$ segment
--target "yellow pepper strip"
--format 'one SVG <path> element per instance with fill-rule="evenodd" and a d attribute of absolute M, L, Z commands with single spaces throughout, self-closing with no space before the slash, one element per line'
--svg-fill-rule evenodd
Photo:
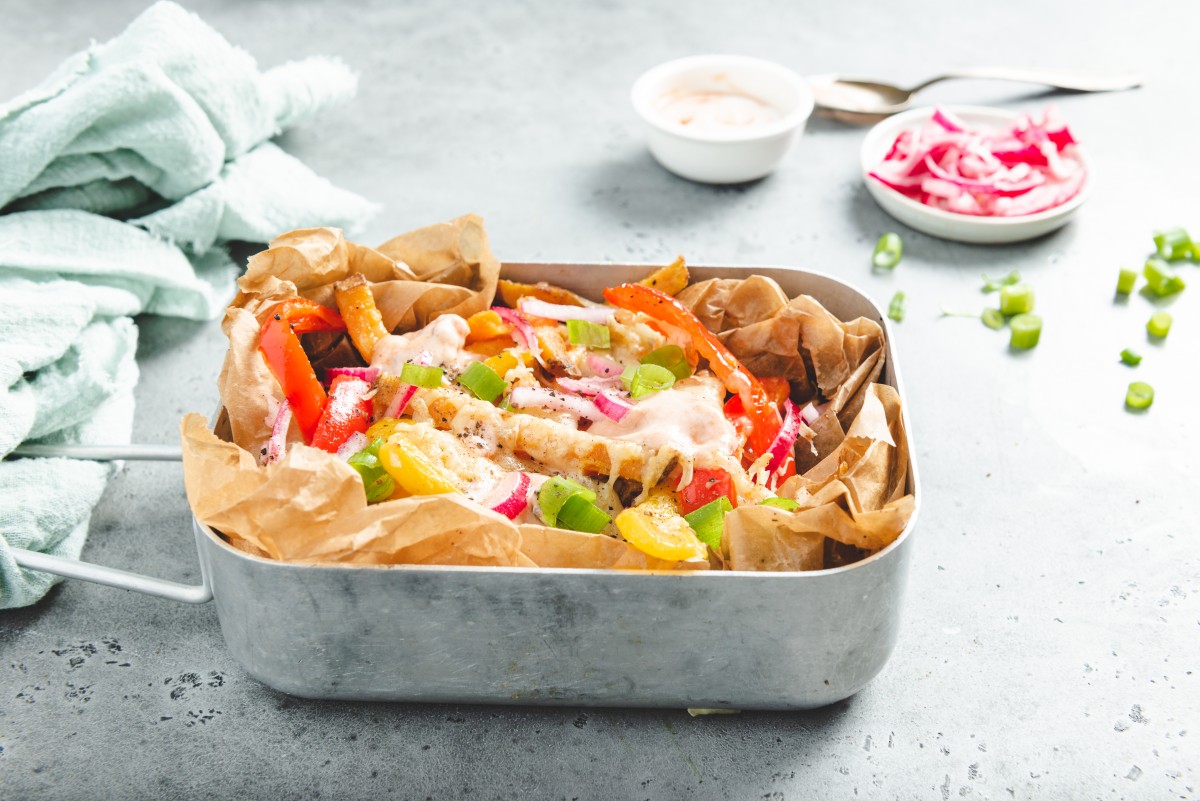
<path fill-rule="evenodd" d="M 389 334 L 375 304 L 372 292 L 364 276 L 360 272 L 335 284 L 335 295 L 338 306 L 352 341 L 358 351 L 366 361 L 370 363 L 375 343 Z"/>
<path fill-rule="evenodd" d="M 707 546 L 698 539 L 694 531 L 679 513 L 675 502 L 669 493 L 654 493 L 646 502 L 622 511 L 615 519 L 617 529 L 627 542 L 648 555 L 665 560 L 678 561 L 707 557 Z"/>
<path fill-rule="evenodd" d="M 430 495 L 458 492 L 457 488 L 446 478 L 442 470 L 434 464 L 411 442 L 400 436 L 391 438 L 379 448 L 379 458 L 383 467 L 399 486 L 412 495 Z"/>
<path fill-rule="evenodd" d="M 371 425 L 366 434 L 368 440 L 372 442 L 376 439 L 380 438 L 387 440 L 403 422 L 397 418 L 384 417 Z"/>
<path fill-rule="evenodd" d="M 533 361 L 532 355 L 528 350 L 516 351 L 508 349 L 488 359 L 483 362 L 502 378 L 520 363 L 527 367 L 532 365 Z"/>
<path fill-rule="evenodd" d="M 513 329 L 512 325 L 501 318 L 494 310 L 484 310 L 471 315 L 467 320 L 469 331 L 466 341 L 470 343 L 477 341 L 493 339 L 510 335 Z"/>
<path fill-rule="evenodd" d="M 666 294 L 674 296 L 687 286 L 690 279 L 683 256 L 678 256 L 673 263 L 654 272 L 642 279 L 638 283 L 658 290 Z"/>

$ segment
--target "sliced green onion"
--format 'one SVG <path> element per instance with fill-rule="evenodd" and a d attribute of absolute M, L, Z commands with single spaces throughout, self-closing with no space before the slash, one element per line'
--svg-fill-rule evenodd
<path fill-rule="evenodd" d="M 1141 361 L 1143 357 L 1139 354 L 1131 349 L 1126 348 L 1120 352 L 1120 359 L 1124 364 L 1132 366 L 1137 366 Z"/>
<path fill-rule="evenodd" d="M 428 366 L 422 366 L 406 362 L 401 369 L 400 380 L 404 383 L 425 388 L 436 388 L 441 386 L 444 371 L 442 367 Z"/>
<path fill-rule="evenodd" d="M 661 366 L 671 371 L 679 381 L 692 375 L 692 369 L 686 358 L 683 349 L 676 345 L 670 344 L 652 351 L 641 359 L 641 364 L 648 364 Z"/>
<path fill-rule="evenodd" d="M 1121 268 L 1119 274 L 1117 285 L 1117 294 L 1127 295 L 1131 293 L 1136 285 L 1138 275 L 1136 271 L 1130 268 Z"/>
<path fill-rule="evenodd" d="M 769 506 L 779 508 L 789 512 L 794 511 L 799 508 L 799 503 L 790 499 L 778 497 L 772 497 L 761 501 L 759 505 Z"/>
<path fill-rule="evenodd" d="M 670 388 L 675 383 L 675 375 L 667 368 L 653 364 L 643 364 L 637 367 L 629 383 L 629 391 L 632 398 L 636 399 L 652 393 Z"/>
<path fill-rule="evenodd" d="M 951 310 L 943 306 L 941 309 L 941 317 L 957 317 L 974 319 L 978 319 L 981 317 L 980 313 Z"/>
<path fill-rule="evenodd" d="M 378 457 L 378 450 L 384 442 L 384 438 L 377 438 L 366 447 L 349 458 L 348 462 L 359 474 L 362 479 L 368 503 L 377 503 L 388 499 L 393 493 L 395 489 L 394 480 L 383 467 Z"/>
<path fill-rule="evenodd" d="M 482 362 L 474 362 L 458 377 L 457 382 L 469 390 L 480 399 L 489 402 L 494 402 L 508 387 L 507 383 L 491 368 Z"/>
<path fill-rule="evenodd" d="M 887 315 L 890 319 L 899 322 L 903 320 L 905 315 L 906 301 L 906 295 L 902 292 L 896 292 L 893 296 L 889 304 Z"/>
<path fill-rule="evenodd" d="M 1038 344 L 1043 325 L 1042 319 L 1034 314 L 1025 313 L 1014 316 L 1009 322 L 1011 334 L 1010 339 L 1010 347 L 1020 350 L 1028 350 L 1034 348 Z"/>
<path fill-rule="evenodd" d="M 1153 314 L 1147 323 L 1147 331 L 1151 336 L 1159 338 L 1165 338 L 1169 332 L 1173 322 L 1173 318 L 1168 312 L 1162 311 L 1158 311 Z"/>
<path fill-rule="evenodd" d="M 874 267 L 880 269 L 892 269 L 901 261 L 903 249 L 902 241 L 899 235 L 893 232 L 888 232 L 880 237 L 874 249 L 872 260 Z"/>
<path fill-rule="evenodd" d="M 1141 410 L 1150 407 L 1154 399 L 1154 390 L 1150 385 L 1144 382 L 1134 382 L 1129 385 L 1125 401 L 1126 405 L 1133 409 Z"/>
<path fill-rule="evenodd" d="M 1194 244 L 1186 230 L 1180 227 L 1175 227 L 1154 232 L 1153 239 L 1158 257 L 1167 261 L 1177 261 L 1192 258 Z"/>
<path fill-rule="evenodd" d="M 620 380 L 625 390 L 628 391 L 639 366 L 637 365 L 630 365 L 625 368 L 620 376 Z"/>
<path fill-rule="evenodd" d="M 725 514 L 733 510 L 732 504 L 727 496 L 721 496 L 683 516 L 693 529 L 699 539 L 715 551 L 719 551 L 723 532 Z"/>
<path fill-rule="evenodd" d="M 1143 273 L 1150 289 L 1156 296 L 1161 297 L 1176 293 L 1184 289 L 1186 285 L 1182 279 L 1173 271 L 1165 261 L 1155 257 L 1152 257 L 1145 262 Z"/>
<path fill-rule="evenodd" d="M 571 480 L 561 476 L 554 476 L 545 481 L 539 490 L 538 497 L 538 503 L 543 519 L 550 525 L 556 525 L 557 516 L 569 498 L 578 495 L 589 503 L 595 502 L 596 496 L 595 492 Z"/>
<path fill-rule="evenodd" d="M 610 330 L 607 325 L 573 319 L 566 321 L 568 336 L 570 344 L 600 349 L 610 349 Z"/>
<path fill-rule="evenodd" d="M 1019 283 L 1002 287 L 1000 291 L 1000 297 L 999 308 L 1001 313 L 1007 316 L 1022 314 L 1034 311 L 1034 291 L 1030 285 L 1023 283 Z"/>
<path fill-rule="evenodd" d="M 988 308 L 982 312 L 981 317 L 983 324 L 989 328 L 994 330 L 998 330 L 1004 327 L 1006 319 L 1000 309 Z"/>
<path fill-rule="evenodd" d="M 1020 275 L 1018 271 L 1014 270 L 1002 278 L 996 279 L 989 278 L 985 273 L 982 277 L 984 281 L 982 291 L 986 293 L 996 292 L 1006 286 L 1010 286 L 1016 284 L 1020 281 Z"/>
<path fill-rule="evenodd" d="M 599 533 L 607 527 L 611 519 L 606 513 L 589 500 L 580 492 L 567 497 L 557 515 L 556 525 L 561 528 L 594 534 Z"/>

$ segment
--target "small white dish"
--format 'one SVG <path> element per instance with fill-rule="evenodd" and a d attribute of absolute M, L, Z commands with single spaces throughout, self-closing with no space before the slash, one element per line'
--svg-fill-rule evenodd
<path fill-rule="evenodd" d="M 751 57 L 731 55 L 703 55 L 674 60 L 650 69 L 635 82 L 631 91 L 632 104 L 643 121 L 647 144 L 655 159 L 673 173 L 694 181 L 717 184 L 739 183 L 759 179 L 776 169 L 812 113 L 814 103 L 811 91 L 799 75 L 775 63 Z M 694 130 L 672 119 L 663 111 L 663 100 L 672 95 L 691 92 L 741 95 L 773 108 L 779 118 L 766 124 L 718 130 Z"/>
<path fill-rule="evenodd" d="M 870 177 L 868 173 L 876 168 L 888 152 L 896 137 L 905 129 L 918 128 L 933 116 L 934 107 L 925 107 L 901 113 L 887 118 L 869 130 L 861 148 L 862 177 L 869 192 L 885 212 L 913 229 L 939 238 L 970 243 L 1010 243 L 1038 237 L 1062 227 L 1088 198 L 1094 178 L 1092 168 L 1081 148 L 1076 151 L 1087 172 L 1082 186 L 1076 195 L 1059 206 L 1029 215 L 1006 217 L 988 217 L 960 214 L 930 207 L 910 198 Z M 1011 127 L 1021 113 L 994 108 L 973 106 L 944 106 L 972 128 L 1001 129 Z"/>

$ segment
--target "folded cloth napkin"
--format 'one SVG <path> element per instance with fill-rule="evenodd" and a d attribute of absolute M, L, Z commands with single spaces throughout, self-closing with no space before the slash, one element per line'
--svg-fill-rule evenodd
<path fill-rule="evenodd" d="M 356 77 L 339 61 L 317 57 L 260 72 L 252 58 L 177 4 L 159 1 L 114 39 L 71 57 L 38 86 L 0 107 L 0 402 L 0 458 L 22 443 L 128 444 L 133 423 L 137 330 L 131 316 L 146 313 L 201 320 L 217 316 L 232 294 L 237 269 L 221 244 L 233 239 L 265 243 L 282 231 L 321 224 L 356 229 L 377 210 L 372 204 L 325 181 L 267 139 L 351 97 L 356 89 Z M 78 559 L 92 513 L 113 467 L 79 460 L 0 460 L 0 609 L 34 604 L 58 579 L 16 567 L 10 545 Z"/>

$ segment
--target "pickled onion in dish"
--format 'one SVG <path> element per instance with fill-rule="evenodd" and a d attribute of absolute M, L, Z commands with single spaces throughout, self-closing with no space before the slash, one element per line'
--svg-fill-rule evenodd
<path fill-rule="evenodd" d="M 1074 198 L 1083 187 L 1087 171 L 1076 147 L 1077 141 L 1066 124 L 1050 109 L 1039 122 L 1024 114 L 1005 132 L 989 132 L 971 129 L 961 119 L 944 109 L 936 108 L 930 120 L 922 128 L 902 131 L 892 143 L 886 156 L 868 175 L 872 179 L 924 205 L 956 213 L 977 216 L 1023 216 L 1051 209 Z"/>

